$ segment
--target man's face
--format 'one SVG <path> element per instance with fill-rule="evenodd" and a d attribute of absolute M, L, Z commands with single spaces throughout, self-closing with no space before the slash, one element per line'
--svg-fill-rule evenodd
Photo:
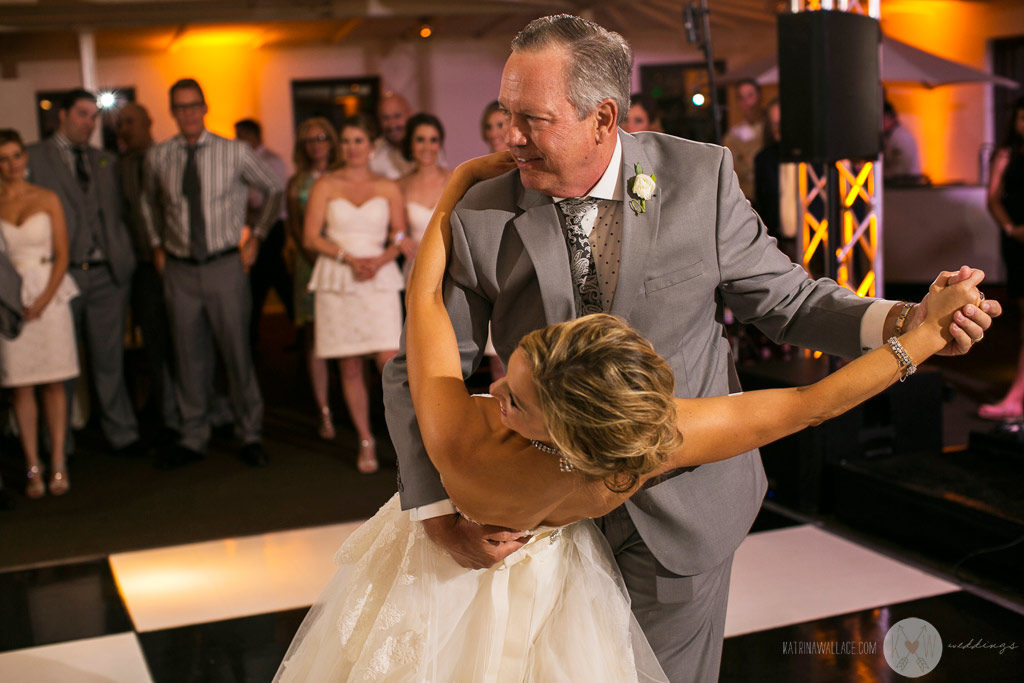
<path fill-rule="evenodd" d="M 607 159 L 600 152 L 598 141 L 598 119 L 596 110 L 581 121 L 568 98 L 566 80 L 569 52 L 561 47 L 550 47 L 541 50 L 514 53 L 508 58 L 502 76 L 499 97 L 500 104 L 510 114 L 508 139 L 511 152 L 516 160 L 524 186 L 550 196 L 575 197 L 586 193 L 600 177 Z"/>
<path fill-rule="evenodd" d="M 98 115 L 98 107 L 94 100 L 82 98 L 78 100 L 67 110 L 60 110 L 58 114 L 61 131 L 73 145 L 83 145 L 87 144 L 95 129 Z"/>
<path fill-rule="evenodd" d="M 135 150 L 142 149 L 148 145 L 151 140 L 150 129 L 150 123 L 145 115 L 135 107 L 126 106 L 118 115 L 117 124 L 117 135 L 127 148 Z"/>
<path fill-rule="evenodd" d="M 381 103 L 379 111 L 380 121 L 383 133 L 388 142 L 396 146 L 400 145 L 405 133 L 406 122 L 410 114 L 407 104 L 400 97 L 388 97 Z"/>
<path fill-rule="evenodd" d="M 180 132 L 186 139 L 196 139 L 202 132 L 205 126 L 204 119 L 208 107 L 203 100 L 201 93 L 191 88 L 182 88 L 174 91 L 171 97 L 171 113 L 177 124 Z"/>

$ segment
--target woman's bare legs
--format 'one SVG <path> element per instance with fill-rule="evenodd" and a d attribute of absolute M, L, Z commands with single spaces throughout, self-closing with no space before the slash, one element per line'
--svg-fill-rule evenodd
<path fill-rule="evenodd" d="M 67 395 L 63 383 L 52 383 L 41 386 L 42 401 L 52 446 L 51 464 L 50 493 L 54 495 L 60 495 L 67 492 L 70 486 L 66 468 L 64 444 L 67 414 Z"/>
<path fill-rule="evenodd" d="M 45 492 L 38 452 L 38 408 L 35 397 L 34 386 L 22 386 L 12 388 L 12 396 L 14 412 L 26 464 L 27 479 L 25 493 L 28 498 L 40 498 Z M 63 441 L 60 451 L 63 455 Z"/>
<path fill-rule="evenodd" d="M 316 357 L 314 346 L 314 335 L 312 325 L 305 325 L 302 329 L 304 351 L 306 355 L 308 373 L 315 400 L 318 408 L 318 421 L 317 434 L 322 439 L 329 440 L 335 438 L 335 431 L 328 401 L 328 383 L 329 379 L 327 359 Z"/>
<path fill-rule="evenodd" d="M 1022 343 L 1019 351 L 1015 377 L 1005 397 L 999 402 L 992 404 L 985 404 L 979 407 L 978 413 L 980 417 L 987 419 L 1012 421 L 1021 419 L 1024 415 L 1024 299 L 1018 299 L 1018 303 L 1021 313 L 1022 327 L 1021 331 Z"/>
<path fill-rule="evenodd" d="M 364 362 L 362 357 L 348 357 L 339 359 L 339 366 L 344 397 L 360 442 L 359 454 L 357 460 L 357 469 L 362 473 L 371 473 L 377 471 L 377 462 L 375 452 L 375 444 L 369 422 L 368 394 L 364 373 Z"/>

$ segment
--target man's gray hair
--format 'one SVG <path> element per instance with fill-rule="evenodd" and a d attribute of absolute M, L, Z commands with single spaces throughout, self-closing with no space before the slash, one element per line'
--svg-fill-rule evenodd
<path fill-rule="evenodd" d="M 526 52 L 557 46 L 565 47 L 570 54 L 567 84 L 569 99 L 581 120 L 593 112 L 603 100 L 610 98 L 616 102 L 618 109 L 618 124 L 624 121 L 629 108 L 630 89 L 633 54 L 631 47 L 620 34 L 606 29 L 593 22 L 573 15 L 560 14 L 541 17 L 531 22 L 514 37 L 511 46 L 513 52 Z"/>

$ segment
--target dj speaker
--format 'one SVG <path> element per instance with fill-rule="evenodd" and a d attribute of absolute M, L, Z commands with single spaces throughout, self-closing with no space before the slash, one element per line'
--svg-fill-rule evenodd
<path fill-rule="evenodd" d="M 881 121 L 882 99 L 879 66 L 880 27 L 877 19 L 847 12 L 822 10 L 778 15 L 778 53 L 782 157 L 784 161 L 829 162 L 844 159 L 874 159 L 881 150 Z"/>

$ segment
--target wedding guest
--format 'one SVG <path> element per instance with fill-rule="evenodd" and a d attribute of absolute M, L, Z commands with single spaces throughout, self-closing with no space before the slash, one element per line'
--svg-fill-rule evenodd
<path fill-rule="evenodd" d="M 284 261 L 286 234 L 284 224 L 286 217 L 286 202 L 281 202 L 280 213 L 262 242 L 255 262 L 250 269 L 249 275 L 252 300 L 252 312 L 250 328 L 250 339 L 255 349 L 259 336 L 259 323 L 267 296 L 272 288 L 276 292 L 285 309 L 289 320 L 294 321 L 292 277 Z M 234 124 L 236 139 L 248 144 L 271 172 L 284 190 L 289 178 L 287 167 L 281 157 L 267 148 L 263 143 L 262 126 L 253 119 L 243 119 Z M 267 198 L 265 194 L 250 186 L 246 224 L 251 225 L 258 221 Z"/>
<path fill-rule="evenodd" d="M 500 106 L 496 100 L 491 102 L 485 107 L 481 119 L 481 135 L 491 152 L 507 151 L 508 147 L 507 137 L 508 115 Z"/>
<path fill-rule="evenodd" d="M 304 224 L 304 247 L 317 255 L 309 286 L 315 293 L 315 351 L 318 357 L 338 359 L 345 402 L 359 438 L 357 470 L 365 474 L 376 472 L 379 468 L 369 416 L 369 395 L 364 372 L 364 357 L 373 356 L 379 372 L 397 350 L 402 327 L 400 293 L 405 284 L 395 261 L 406 233 L 404 207 L 401 191 L 395 182 L 373 173 L 369 166 L 371 147 L 371 123 L 363 116 L 354 116 L 345 120 L 340 129 L 341 166 L 315 182 L 308 199 Z"/>
<path fill-rule="evenodd" d="M 722 144 L 732 152 L 735 172 L 739 180 L 741 191 L 748 200 L 754 200 L 754 157 L 761 147 L 763 139 L 763 115 L 760 84 L 751 79 L 745 79 L 738 82 L 735 89 L 735 94 L 739 109 L 740 120 L 731 127 L 723 137 Z"/>
<path fill-rule="evenodd" d="M 94 94 L 75 88 L 61 99 L 58 112 L 59 127 L 53 136 L 28 148 L 31 181 L 56 193 L 61 201 L 66 223 L 69 246 L 69 271 L 81 294 L 71 302 L 81 346 L 85 349 L 103 432 L 112 449 L 121 456 L 140 456 L 149 450 L 140 440 L 137 420 L 125 382 L 123 332 L 125 328 L 131 281 L 136 264 L 129 235 L 124 225 L 116 159 L 106 152 L 91 146 L 89 141 L 95 129 L 99 111 Z M 69 454 L 73 444 L 70 431 L 63 442 Z M 69 397 L 73 396 L 75 383 L 73 379 L 67 383 Z"/>
<path fill-rule="evenodd" d="M 892 103 L 886 100 L 883 106 L 883 175 L 886 180 L 901 179 L 916 181 L 922 173 L 918 146 L 913 134 L 903 126 Z"/>
<path fill-rule="evenodd" d="M 306 205 L 314 182 L 335 167 L 338 161 L 338 138 L 333 125 L 324 117 L 313 117 L 302 122 L 297 130 L 293 157 L 296 172 L 287 183 L 287 226 L 289 237 L 296 247 L 293 251 L 293 279 L 295 323 L 300 332 L 311 386 L 318 411 L 317 433 L 320 439 L 331 440 L 336 434 L 328 398 L 328 368 L 326 359 L 318 357 L 314 350 L 314 293 L 308 289 L 316 253 L 303 247 L 303 229 Z"/>
<path fill-rule="evenodd" d="M 653 98 L 643 93 L 633 93 L 630 98 L 630 106 L 622 126 L 623 130 L 630 133 L 645 131 L 662 132 L 662 126 L 659 113 Z"/>
<path fill-rule="evenodd" d="M 1000 228 L 1001 254 L 1006 267 L 1008 295 L 1017 301 L 1022 313 L 1022 337 L 1024 337 L 1024 96 L 1014 102 L 1008 124 L 999 148 L 993 158 L 988 190 L 988 210 Z M 998 403 L 981 405 L 978 412 L 980 417 L 993 420 L 1018 421 L 1024 418 L 1024 344 L 1022 344 L 1018 357 L 1017 369 L 1012 384 L 1004 397 Z"/>
<path fill-rule="evenodd" d="M 117 135 L 123 152 L 120 161 L 120 184 L 125 205 L 124 218 L 129 231 L 137 265 L 133 274 L 130 300 L 132 319 L 141 331 L 150 387 L 150 401 L 157 406 L 164 431 L 171 437 L 179 430 L 180 424 L 172 374 L 172 353 L 166 303 L 164 299 L 162 281 L 153 264 L 153 253 L 142 212 L 144 197 L 143 181 L 145 158 L 153 144 L 151 119 L 147 109 L 139 104 L 129 101 L 117 113 Z M 157 220 L 162 225 L 162 206 L 157 206 Z"/>
<path fill-rule="evenodd" d="M 171 112 L 180 133 L 152 148 L 147 156 L 143 212 L 154 253 L 154 266 L 162 273 L 175 353 L 177 393 L 181 418 L 181 438 L 176 450 L 166 453 L 159 464 L 165 468 L 179 467 L 205 457 L 211 430 L 209 398 L 215 347 L 220 353 L 236 418 L 235 429 L 242 443 L 240 456 L 249 466 L 265 466 L 268 457 L 261 444 L 263 403 L 254 368 L 248 334 L 251 311 L 251 295 L 245 270 L 254 264 L 260 245 L 278 216 L 282 192 L 278 181 L 247 144 L 215 135 L 204 127 L 208 109 L 201 86 L 192 78 L 175 81 L 169 92 Z M 262 191 L 268 197 L 261 214 L 252 226 L 252 236 L 240 247 L 250 186 Z M 164 230 L 155 222 L 156 205 L 163 203 Z"/>
<path fill-rule="evenodd" d="M 440 165 L 439 159 L 444 140 L 444 129 L 439 119 L 431 114 L 419 113 L 409 118 L 402 144 L 403 156 L 414 163 L 414 170 L 398 181 L 405 203 L 408 232 L 401 245 L 405 258 L 404 273 L 407 280 L 412 267 L 418 245 L 426 229 L 427 223 L 452 171 Z"/>
<path fill-rule="evenodd" d="M 412 111 L 408 101 L 400 94 L 388 92 L 381 98 L 378 108 L 378 117 L 381 134 L 374 144 L 370 161 L 370 171 L 395 181 L 413 170 L 413 163 L 402 156 L 401 143 L 405 133 L 406 123 Z"/>
<path fill-rule="evenodd" d="M 26 496 L 33 499 L 43 496 L 47 490 L 39 453 L 37 388 L 41 397 L 51 445 L 49 492 L 53 495 L 65 494 L 70 488 L 64 445 L 67 415 L 65 381 L 79 374 L 73 319 L 69 301 L 78 295 L 78 288 L 68 274 L 68 239 L 61 201 L 55 193 L 26 181 L 27 152 L 18 133 L 10 129 L 0 130 L 0 228 L 9 258 L 22 278 L 23 328 L 13 341 L 0 337 L 0 386 L 12 388 L 14 412 L 26 465 Z"/>

